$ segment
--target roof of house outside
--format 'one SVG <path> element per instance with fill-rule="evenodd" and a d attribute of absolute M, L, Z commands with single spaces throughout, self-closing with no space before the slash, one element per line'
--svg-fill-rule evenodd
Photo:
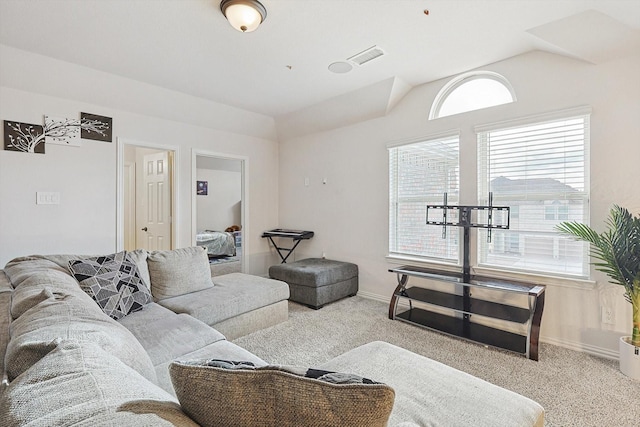
<path fill-rule="evenodd" d="M 491 191 L 501 194 L 513 194 L 536 193 L 573 193 L 578 192 L 578 190 L 555 179 L 551 178 L 538 178 L 512 179 L 502 176 L 492 179 L 490 185 Z"/>

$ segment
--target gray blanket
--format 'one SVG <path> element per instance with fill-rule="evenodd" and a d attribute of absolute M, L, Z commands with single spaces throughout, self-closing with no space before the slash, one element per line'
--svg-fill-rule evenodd
<path fill-rule="evenodd" d="M 216 231 L 206 230 L 205 231 L 196 235 L 196 245 L 205 247 L 209 256 L 235 256 L 236 252 L 235 239 L 232 233 Z"/>

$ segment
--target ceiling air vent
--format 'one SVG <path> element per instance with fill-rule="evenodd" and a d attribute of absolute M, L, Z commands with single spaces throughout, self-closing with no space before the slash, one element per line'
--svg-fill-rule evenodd
<path fill-rule="evenodd" d="M 374 46 L 367 49 L 347 59 L 351 61 L 359 65 L 362 65 L 368 62 L 385 54 L 385 53 L 380 47 Z"/>

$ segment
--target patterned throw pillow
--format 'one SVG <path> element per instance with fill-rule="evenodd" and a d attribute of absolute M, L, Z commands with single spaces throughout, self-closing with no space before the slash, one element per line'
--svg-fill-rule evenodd
<path fill-rule="evenodd" d="M 260 370 L 273 370 L 285 372 L 307 378 L 310 378 L 334 384 L 383 384 L 366 378 L 353 374 L 335 372 L 303 367 L 284 365 L 270 365 L 257 367 L 252 362 L 240 361 L 232 361 L 217 359 L 212 359 L 203 361 L 191 361 L 181 362 L 186 365 L 197 366 L 207 366 L 235 370 L 239 369 Z"/>
<path fill-rule="evenodd" d="M 113 319 L 117 320 L 133 312 L 140 310 L 147 304 L 151 302 L 152 298 L 149 290 L 140 277 L 136 264 L 125 251 L 110 255 L 69 261 L 69 270 L 79 283 L 81 288 L 96 301 L 103 311 Z"/>
<path fill-rule="evenodd" d="M 303 368 L 274 365 L 258 367 L 249 362 L 239 362 L 219 360 L 201 361 L 173 361 L 169 368 L 173 386 L 183 411 L 203 427 L 235 426 L 240 425 L 247 427 L 268 426 L 290 427 L 308 425 L 327 427 L 349 426 L 354 427 L 381 427 L 386 426 L 393 407 L 395 392 L 390 386 L 354 375 Z"/>

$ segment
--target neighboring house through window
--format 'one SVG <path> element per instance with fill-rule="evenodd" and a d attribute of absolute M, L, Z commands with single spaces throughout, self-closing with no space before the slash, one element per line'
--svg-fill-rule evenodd
<path fill-rule="evenodd" d="M 390 175 L 389 251 L 391 255 L 435 260 L 452 263 L 458 263 L 458 233 L 448 233 L 447 238 L 443 239 L 441 229 L 426 224 L 426 204 L 442 204 L 444 192 L 448 193 L 449 203 L 457 203 L 459 188 L 459 139 L 456 135 L 430 139 L 389 147 L 389 169 Z"/>
<path fill-rule="evenodd" d="M 588 223 L 588 179 L 587 160 L 589 133 L 589 114 L 582 113 L 574 116 L 560 118 L 536 119 L 534 123 L 511 126 L 492 125 L 492 129 L 477 129 L 478 147 L 478 192 L 479 202 L 485 202 L 489 191 L 493 193 L 493 204 L 517 207 L 517 217 L 511 216 L 510 230 L 494 231 L 492 242 L 487 242 L 486 231 L 480 231 L 478 241 L 478 265 L 548 274 L 573 275 L 583 277 L 588 277 L 588 258 L 585 244 L 562 235 L 555 230 L 555 225 L 567 220 Z"/>

